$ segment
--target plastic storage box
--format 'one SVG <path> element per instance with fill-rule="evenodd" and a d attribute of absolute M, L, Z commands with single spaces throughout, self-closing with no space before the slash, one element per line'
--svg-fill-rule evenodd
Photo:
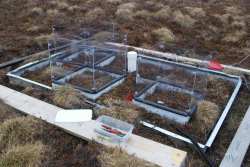
<path fill-rule="evenodd" d="M 100 137 L 109 141 L 121 144 L 125 144 L 129 139 L 131 136 L 133 128 L 133 125 L 130 124 L 113 118 L 103 115 L 101 116 L 100 116 L 92 126 L 93 127 L 95 132 L 97 133 L 98 137 Z M 112 133 L 103 129 L 106 129 L 101 125 L 105 125 L 108 126 L 112 128 L 112 130 L 118 131 L 126 135 L 122 136 L 117 135 L 119 134 Z"/>

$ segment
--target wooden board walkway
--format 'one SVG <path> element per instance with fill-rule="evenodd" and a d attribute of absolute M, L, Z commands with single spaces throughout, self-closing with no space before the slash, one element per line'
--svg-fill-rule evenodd
<path fill-rule="evenodd" d="M 245 156 L 247 150 L 249 146 L 250 140 L 250 107 L 249 107 L 238 129 L 227 151 L 220 165 L 220 167 L 240 167 Z"/>
<path fill-rule="evenodd" d="M 114 147 L 118 145 L 101 139 L 97 137 L 91 126 L 95 121 L 93 120 L 89 122 L 83 123 L 55 123 L 55 117 L 57 113 L 61 108 L 55 106 L 36 99 L 34 98 L 16 91 L 0 85 L 0 97 L 5 100 L 6 103 L 11 106 L 27 114 L 29 114 L 41 119 L 45 120 L 49 123 L 55 124 L 65 131 L 71 134 L 88 141 L 94 139 L 94 140 L 107 146 L 112 146 Z M 139 158 L 149 161 L 160 166 L 168 166 L 166 167 L 175 166 L 173 167 L 180 166 L 184 166 L 187 153 L 184 151 L 173 148 L 147 139 L 136 135 L 132 135 L 131 139 L 125 144 L 120 146 L 126 150 L 128 154 L 133 154 Z"/>

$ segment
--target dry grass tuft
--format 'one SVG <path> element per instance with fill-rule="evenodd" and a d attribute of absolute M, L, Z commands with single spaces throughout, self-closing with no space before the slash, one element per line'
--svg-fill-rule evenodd
<path fill-rule="evenodd" d="M 180 11 L 176 11 L 175 13 L 174 11 L 174 21 L 178 23 L 180 26 L 187 28 L 191 28 L 194 24 L 196 20 L 191 18 L 191 17 L 187 15 L 183 15 Z"/>
<path fill-rule="evenodd" d="M 44 58 L 48 58 L 48 52 L 41 52 L 43 53 L 38 53 L 33 56 L 29 58 L 22 62 L 24 63 L 21 64 L 25 65 L 23 64 L 29 64 L 27 63 L 33 62 L 37 60 L 40 60 Z"/>
<path fill-rule="evenodd" d="M 236 33 L 229 33 L 223 40 L 227 42 L 236 42 L 240 40 L 240 38 L 242 38 L 245 34 L 246 36 L 247 32 L 243 30 L 239 31 L 234 32 Z"/>
<path fill-rule="evenodd" d="M 52 1 L 50 1 L 48 2 L 51 7 L 55 7 L 60 3 L 58 1 L 54 0 Z"/>
<path fill-rule="evenodd" d="M 36 42 L 40 45 L 39 46 L 43 47 L 47 47 L 47 39 L 52 38 L 52 35 L 42 35 L 40 36 L 35 38 Z"/>
<path fill-rule="evenodd" d="M 235 29 L 239 28 L 244 29 L 246 27 L 246 23 L 243 21 L 233 21 L 231 24 L 232 29 L 233 28 L 237 28 Z"/>
<path fill-rule="evenodd" d="M 39 26 L 33 26 L 29 28 L 28 27 L 27 31 L 35 33 L 38 33 L 40 28 Z"/>
<path fill-rule="evenodd" d="M 7 118 L 8 119 L 12 118 L 16 115 L 12 108 L 5 103 L 3 99 L 0 98 L 0 123 L 4 122 Z M 2 69 L 0 72 L 1 74 Z"/>
<path fill-rule="evenodd" d="M 101 17 L 105 17 L 105 11 L 103 9 L 99 8 L 95 8 L 94 10 L 89 11 L 86 15 L 87 17 L 94 18 Z"/>
<path fill-rule="evenodd" d="M 219 33 L 220 29 L 215 26 L 209 25 L 208 28 L 214 33 Z"/>
<path fill-rule="evenodd" d="M 241 122 L 237 120 L 237 116 L 232 116 L 227 120 L 227 124 L 226 128 L 231 131 L 236 131 L 240 125 Z"/>
<path fill-rule="evenodd" d="M 221 15 L 217 14 L 213 14 L 212 16 L 218 19 L 222 24 L 227 25 L 229 21 L 229 16 L 231 15 L 227 14 Z"/>
<path fill-rule="evenodd" d="M 42 16 L 46 15 L 44 14 L 42 8 L 41 8 L 36 7 L 32 9 L 31 14 Z"/>
<path fill-rule="evenodd" d="M 171 8 L 168 6 L 165 7 L 157 12 L 155 14 L 154 12 L 153 19 L 161 20 L 165 19 L 170 18 L 170 17 L 172 13 Z"/>
<path fill-rule="evenodd" d="M 42 153 L 46 152 L 45 151 L 45 146 L 40 142 L 38 142 L 34 144 L 27 144 L 23 146 L 15 146 L 7 150 L 8 151 L 0 156 L 0 166 L 5 167 L 15 167 L 26 166 L 31 167 L 40 166 L 43 164 L 41 163 L 42 157 Z"/>
<path fill-rule="evenodd" d="M 57 10 L 53 10 L 51 9 L 47 11 L 47 13 L 49 16 L 58 17 L 62 17 L 66 15 L 63 13 L 61 13 Z"/>
<path fill-rule="evenodd" d="M 238 70 L 227 68 L 228 69 L 223 69 L 222 72 L 232 75 L 234 75 L 242 77 L 242 73 Z"/>
<path fill-rule="evenodd" d="M 200 18 L 206 16 L 206 15 L 205 11 L 201 8 L 193 7 L 185 7 L 185 8 L 189 13 L 192 17 L 196 18 Z"/>
<path fill-rule="evenodd" d="M 198 105 L 195 116 L 196 116 L 196 118 L 201 127 L 201 130 L 205 133 L 213 128 L 217 121 L 220 115 L 219 107 L 214 103 L 204 100 L 203 100 L 199 102 Z"/>
<path fill-rule="evenodd" d="M 118 119 L 125 122 L 129 123 L 134 124 L 135 120 L 139 113 L 135 110 L 128 108 L 118 107 L 112 106 L 114 107 L 102 108 L 95 109 L 97 114 L 100 115 L 105 115 L 113 118 Z"/>
<path fill-rule="evenodd" d="M 144 9 L 151 11 L 157 11 L 163 8 L 164 6 L 165 5 L 161 3 L 157 3 L 150 1 L 146 1 L 144 5 Z"/>
<path fill-rule="evenodd" d="M 129 22 L 133 21 L 133 14 L 130 10 L 126 9 L 118 9 L 116 13 L 116 17 L 118 22 L 122 23 L 123 22 Z"/>
<path fill-rule="evenodd" d="M 171 42 L 173 42 L 177 40 L 177 39 L 173 33 L 172 32 L 172 31 L 167 28 L 164 27 L 153 31 L 153 33 L 157 36 L 160 41 Z"/>
<path fill-rule="evenodd" d="M 137 111 L 138 107 L 134 105 L 131 101 L 125 101 L 109 98 L 103 101 L 103 103 L 108 107 L 104 108 L 97 108 L 99 107 L 94 108 L 95 112 L 98 116 L 105 115 L 121 120 L 129 123 L 134 124 L 135 122 L 136 117 L 138 116 L 139 112 Z"/>
<path fill-rule="evenodd" d="M 121 4 L 122 2 L 122 0 L 107 0 L 105 1 L 109 4 L 116 5 L 116 6 Z"/>
<path fill-rule="evenodd" d="M 126 3 L 119 6 L 119 9 L 126 9 L 132 12 L 135 12 L 138 8 L 140 5 L 139 4 L 134 2 L 129 2 L 131 3 Z"/>
<path fill-rule="evenodd" d="M 95 38 L 93 39 L 97 39 L 94 41 L 102 42 L 100 43 L 107 41 L 111 39 L 113 35 L 113 33 L 109 32 L 102 32 L 98 33 L 93 36 Z"/>
<path fill-rule="evenodd" d="M 134 15 L 134 17 L 149 18 L 152 14 L 150 13 L 146 10 L 140 10 L 142 11 L 137 11 Z"/>
<path fill-rule="evenodd" d="M 68 11 L 72 12 L 81 11 L 83 9 L 77 6 L 72 6 L 68 8 Z"/>
<path fill-rule="evenodd" d="M 9 148 L 10 146 L 14 146 L 19 144 L 23 144 L 27 142 L 28 141 L 32 141 L 33 139 L 33 135 L 41 132 L 41 127 L 38 126 L 38 121 L 37 121 L 33 118 L 35 117 L 29 116 L 25 117 L 17 117 L 6 120 L 1 124 L 0 129 L 0 142 L 1 148 Z"/>
<path fill-rule="evenodd" d="M 58 8 L 62 10 L 66 10 L 70 7 L 69 6 L 66 2 L 61 2 L 58 4 Z"/>
<path fill-rule="evenodd" d="M 242 11 L 233 6 L 229 7 L 226 7 L 225 9 L 228 14 L 234 15 L 238 15 L 242 14 Z"/>
<path fill-rule="evenodd" d="M 119 147 L 114 148 L 110 147 L 108 147 L 101 151 L 100 150 L 100 154 L 98 157 L 101 163 L 101 166 L 106 167 L 111 167 L 109 166 L 117 167 L 130 166 L 147 167 L 156 167 L 156 165 L 146 161 L 138 158 L 133 155 L 128 155 L 126 151 Z"/>
<path fill-rule="evenodd" d="M 61 107 L 67 108 L 71 108 L 75 106 L 73 105 L 79 105 L 83 103 L 85 103 L 86 98 L 81 91 L 70 86 L 66 85 L 62 85 L 55 87 L 53 90 L 53 100 L 55 104 Z"/>

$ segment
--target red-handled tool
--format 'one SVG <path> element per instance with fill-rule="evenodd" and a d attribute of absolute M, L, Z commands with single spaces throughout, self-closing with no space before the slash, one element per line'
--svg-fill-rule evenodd
<path fill-rule="evenodd" d="M 112 130 L 112 128 L 106 125 L 102 125 L 102 127 L 105 127 L 103 129 L 109 132 L 114 133 L 122 137 L 126 135 L 116 130 Z"/>

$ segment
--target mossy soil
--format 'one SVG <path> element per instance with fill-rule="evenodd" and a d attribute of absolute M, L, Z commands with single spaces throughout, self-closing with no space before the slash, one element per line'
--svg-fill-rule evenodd
<path fill-rule="evenodd" d="M 52 87 L 51 76 L 50 66 L 48 65 L 45 66 L 41 68 L 38 68 L 33 71 L 27 70 L 22 74 L 21 73 L 21 77 L 23 77 L 32 81 L 34 81 L 48 86 Z"/>

